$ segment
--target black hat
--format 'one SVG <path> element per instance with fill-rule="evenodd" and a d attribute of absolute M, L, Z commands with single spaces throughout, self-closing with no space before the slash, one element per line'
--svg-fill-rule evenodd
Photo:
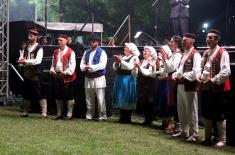
<path fill-rule="evenodd" d="M 101 40 L 99 35 L 97 34 L 91 34 L 90 36 L 89 34 L 88 41 L 95 40 L 100 41 Z"/>
<path fill-rule="evenodd" d="M 192 39 L 196 39 L 196 38 L 195 34 L 189 33 L 184 33 L 183 37 L 189 38 Z"/>
<path fill-rule="evenodd" d="M 29 35 L 30 34 L 37 36 L 38 36 L 39 33 L 38 32 L 36 29 L 32 29 L 29 31 Z"/>
<path fill-rule="evenodd" d="M 210 33 L 212 33 L 216 35 L 220 36 L 220 31 L 216 29 L 211 29 L 207 32 Z"/>
<path fill-rule="evenodd" d="M 68 39 L 68 36 L 64 34 L 59 34 L 58 38 L 61 38 Z"/>

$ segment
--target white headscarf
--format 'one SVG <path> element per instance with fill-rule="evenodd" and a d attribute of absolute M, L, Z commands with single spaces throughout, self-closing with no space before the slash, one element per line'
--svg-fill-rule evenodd
<path fill-rule="evenodd" d="M 152 58 L 155 60 L 157 59 L 157 53 L 155 49 L 151 46 L 144 46 L 144 49 L 149 49 L 151 53 Z"/>
<path fill-rule="evenodd" d="M 131 43 L 125 43 L 125 46 L 127 46 L 129 50 L 130 50 L 133 55 L 138 56 L 140 55 L 140 53 L 137 47 L 134 43 L 130 42 Z"/>
<path fill-rule="evenodd" d="M 168 56 L 169 57 L 173 56 L 172 55 L 172 52 L 169 46 L 168 45 L 164 45 L 160 47 L 165 51 L 165 52 Z"/>

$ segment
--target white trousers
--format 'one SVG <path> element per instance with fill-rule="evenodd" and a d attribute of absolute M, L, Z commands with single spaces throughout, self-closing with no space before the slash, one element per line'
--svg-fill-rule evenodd
<path fill-rule="evenodd" d="M 195 91 L 188 91 L 186 92 L 183 84 L 179 84 L 177 88 L 177 106 L 179 121 L 181 123 L 181 127 L 183 131 L 186 135 L 188 137 L 193 135 L 194 134 L 198 135 L 198 99 L 197 92 Z"/>
<path fill-rule="evenodd" d="M 99 116 L 97 117 L 104 119 L 106 119 L 107 118 L 106 113 L 105 95 L 105 88 L 85 88 L 86 98 L 86 103 L 87 107 L 86 118 L 89 119 L 93 119 L 95 115 L 95 99 L 97 96 L 98 108 L 98 112 Z"/>

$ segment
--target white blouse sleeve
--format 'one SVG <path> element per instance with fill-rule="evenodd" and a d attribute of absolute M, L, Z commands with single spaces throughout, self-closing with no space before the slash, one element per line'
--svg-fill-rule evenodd
<path fill-rule="evenodd" d="M 224 51 L 221 58 L 220 63 L 220 72 L 216 75 L 215 76 L 215 77 L 211 79 L 212 83 L 218 84 L 219 85 L 225 82 L 228 78 L 231 73 L 230 66 L 230 64 L 229 55 L 227 51 Z"/>
<path fill-rule="evenodd" d="M 182 75 L 186 78 L 186 79 L 190 81 L 194 81 L 195 80 L 201 76 L 201 57 L 200 53 L 195 53 L 194 55 L 193 62 L 193 66 L 192 71 L 186 72 Z"/>

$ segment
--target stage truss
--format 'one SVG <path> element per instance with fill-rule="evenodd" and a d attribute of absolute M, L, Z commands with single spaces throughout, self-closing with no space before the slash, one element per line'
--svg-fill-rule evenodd
<path fill-rule="evenodd" d="M 7 99 L 9 95 L 9 64 L 8 66 L 9 58 L 9 0 L 0 0 L 0 99 L 5 98 Z"/>

